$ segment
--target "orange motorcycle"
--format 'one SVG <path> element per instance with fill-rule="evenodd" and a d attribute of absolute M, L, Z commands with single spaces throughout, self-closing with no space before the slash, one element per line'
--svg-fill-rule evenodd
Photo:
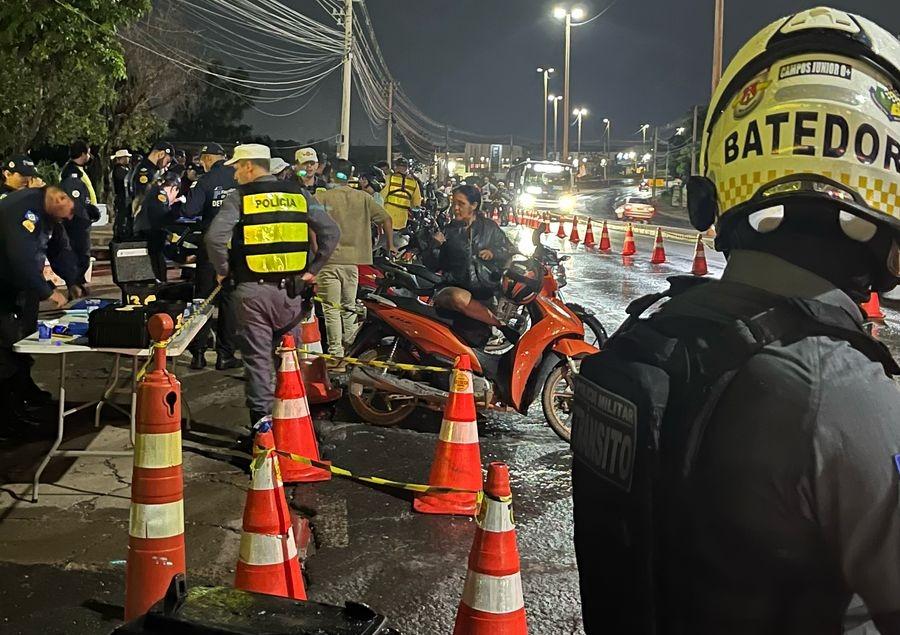
<path fill-rule="evenodd" d="M 536 243 L 535 252 L 529 259 L 512 264 L 504 277 L 530 275 L 532 286 L 525 292 L 512 277 L 512 296 L 527 313 L 529 326 L 515 345 L 498 355 L 485 350 L 491 337 L 491 327 L 456 313 L 436 308 L 420 299 L 430 297 L 439 278 L 433 274 L 427 278 L 409 271 L 407 265 L 385 261 L 378 264 L 385 277 L 379 279 L 377 288 L 362 299 L 368 315 L 349 352 L 350 356 L 366 360 L 449 368 L 459 355 L 469 355 L 473 370 L 475 400 L 479 409 L 495 409 L 525 413 L 536 399 L 540 400 L 547 423 L 561 438 L 568 440 L 573 397 L 572 376 L 577 373 L 581 358 L 599 352 L 597 347 L 585 342 L 585 327 L 578 315 L 562 301 L 557 293 L 547 293 L 558 285 L 554 275 L 561 262 L 554 250 Z M 441 411 L 447 399 L 450 373 L 429 370 L 356 366 L 348 378 L 348 393 L 352 408 L 364 421 L 381 426 L 396 425 L 405 419 L 419 406 Z M 388 293 L 403 288 L 407 293 Z"/>

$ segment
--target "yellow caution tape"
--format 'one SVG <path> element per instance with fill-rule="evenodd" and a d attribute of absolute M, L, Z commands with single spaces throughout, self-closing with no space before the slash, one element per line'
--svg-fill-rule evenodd
<path fill-rule="evenodd" d="M 273 454 L 329 472 L 334 475 L 343 477 L 360 482 L 420 493 L 460 493 L 475 494 L 479 505 L 483 497 L 483 490 L 474 490 L 401 482 L 374 476 L 362 476 L 354 474 L 348 470 L 333 465 L 329 463 L 272 448 L 266 448 L 259 446 L 254 446 L 253 459 L 250 466 L 252 471 L 259 469 L 264 465 L 266 459 Z"/>
<path fill-rule="evenodd" d="M 312 352 L 303 347 L 299 351 L 312 357 L 320 357 L 327 360 L 339 361 L 350 365 L 367 366 L 382 369 L 393 369 L 407 371 L 451 372 L 452 368 L 386 361 L 372 360 L 363 360 L 359 358 L 350 357 L 346 356 L 342 357 L 323 353 Z"/>

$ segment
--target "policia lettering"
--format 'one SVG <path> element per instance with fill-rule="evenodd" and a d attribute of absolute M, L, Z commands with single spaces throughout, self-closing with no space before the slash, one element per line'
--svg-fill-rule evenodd
<path fill-rule="evenodd" d="M 304 272 L 308 262 L 309 231 L 307 221 L 308 208 L 306 199 L 298 186 L 285 182 L 256 182 L 238 187 L 241 198 L 241 213 L 232 241 L 232 257 L 234 261 L 237 282 L 260 280 L 282 280 L 286 275 Z"/>
<path fill-rule="evenodd" d="M 859 163 L 867 165 L 878 164 L 884 169 L 900 173 L 900 142 L 890 135 L 881 136 L 877 129 L 865 122 L 852 131 L 846 118 L 838 114 L 809 111 L 798 111 L 769 114 L 762 120 L 750 119 L 742 131 L 734 131 L 726 138 L 724 146 L 724 163 L 728 164 L 740 159 L 756 156 L 793 154 L 829 158 L 841 158 L 851 149 Z"/>
<path fill-rule="evenodd" d="M 637 409 L 634 404 L 620 396 L 606 390 L 582 377 L 578 377 L 579 398 L 575 402 L 573 414 L 573 422 L 578 422 L 584 433 L 579 440 L 582 451 L 597 475 L 625 491 L 630 491 L 633 480 Z"/>

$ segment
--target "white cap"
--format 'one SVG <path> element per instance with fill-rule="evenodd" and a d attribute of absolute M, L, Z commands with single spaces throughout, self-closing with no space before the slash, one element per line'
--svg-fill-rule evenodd
<path fill-rule="evenodd" d="M 232 158 L 224 163 L 231 166 L 240 160 L 251 160 L 255 159 L 264 160 L 271 160 L 271 152 L 269 147 L 261 144 L 244 144 L 235 146 Z"/>
<path fill-rule="evenodd" d="M 279 157 L 273 157 L 270 162 L 270 174 L 277 175 L 290 166 L 285 160 Z"/>
<path fill-rule="evenodd" d="M 300 164 L 308 162 L 318 162 L 318 155 L 315 149 L 311 147 L 306 147 L 296 151 L 295 156 L 295 163 Z"/>
<path fill-rule="evenodd" d="M 129 158 L 133 155 L 126 149 L 120 149 L 115 152 L 111 157 L 111 159 L 124 158 Z"/>

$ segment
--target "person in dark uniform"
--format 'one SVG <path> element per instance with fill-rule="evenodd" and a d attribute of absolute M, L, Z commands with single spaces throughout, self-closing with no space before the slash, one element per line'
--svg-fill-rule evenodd
<path fill-rule="evenodd" d="M 187 167 L 187 155 L 186 151 L 182 149 L 175 150 L 174 159 L 167 167 L 167 171 L 173 172 L 180 177 L 184 177 Z"/>
<path fill-rule="evenodd" d="M 147 191 L 134 221 L 134 231 L 138 240 L 147 241 L 153 269 L 156 279 L 161 282 L 167 282 L 167 267 L 164 249 L 166 244 L 168 233 L 166 226 L 174 220 L 171 207 L 179 195 L 180 177 L 172 172 L 167 172 L 159 182 L 151 186 Z"/>
<path fill-rule="evenodd" d="M 247 144 L 236 147 L 229 164 L 235 164 L 235 179 L 239 185 L 227 195 L 205 236 L 206 247 L 219 281 L 230 275 L 237 286 L 234 293 L 242 356 L 245 368 L 247 401 L 251 426 L 271 412 L 274 393 L 274 348 L 281 335 L 297 327 L 302 317 L 304 286 L 312 284 L 338 244 L 341 231 L 318 201 L 294 182 L 276 180 L 269 172 L 271 156 L 269 147 L 263 145 Z M 309 230 L 315 231 L 318 248 L 314 256 L 309 251 Z M 280 237 L 277 243 L 272 241 L 272 235 Z"/>
<path fill-rule="evenodd" d="M 114 194 L 114 234 L 115 240 L 123 240 L 131 234 L 131 211 L 129 205 L 129 200 L 127 179 L 129 175 L 130 163 L 132 155 L 127 149 L 119 149 L 112 155 L 113 167 L 111 177 Z"/>
<path fill-rule="evenodd" d="M 79 140 L 70 145 L 70 160 L 64 166 L 61 172 L 60 186 L 74 201 L 74 216 L 64 223 L 71 247 L 77 258 L 82 280 L 90 264 L 91 241 L 90 239 L 91 225 L 101 217 L 97 206 L 97 196 L 90 178 L 86 172 L 85 167 L 92 159 L 91 148 L 86 142 Z"/>
<path fill-rule="evenodd" d="M 2 420 L 8 432 L 36 431 L 43 422 L 35 416 L 34 406 L 46 401 L 47 394 L 36 386 L 30 376 L 30 357 L 13 352 L 13 345 L 36 329 L 38 301 L 49 300 L 57 309 L 67 303 L 67 297 L 45 280 L 43 274 L 47 244 L 53 229 L 63 233 L 61 223 L 71 218 L 74 212 L 74 202 L 64 191 L 56 187 L 23 188 L 0 199 L 0 402 L 8 416 Z"/>
<path fill-rule="evenodd" d="M 146 191 L 161 177 L 173 159 L 174 149 L 170 143 L 163 141 L 159 141 L 153 147 L 146 157 L 142 158 L 131 172 L 128 183 L 131 200 L 130 204 L 133 216 L 139 210 Z"/>
<path fill-rule="evenodd" d="M 29 156 L 25 155 L 15 156 L 4 162 L 0 171 L 2 175 L 2 183 L 0 183 L 0 199 L 6 194 L 25 188 L 32 187 L 43 187 L 44 183 L 40 178 L 35 167 L 34 163 Z"/>
<path fill-rule="evenodd" d="M 204 239 L 208 229 L 219 210 L 227 194 L 236 187 L 233 168 L 225 164 L 226 158 L 224 149 L 218 143 L 208 143 L 201 148 L 199 160 L 205 172 L 192 187 L 182 211 L 184 216 L 193 217 L 199 216 Z M 235 317 L 231 285 L 221 289 L 216 299 L 218 310 L 216 326 L 216 370 L 222 370 L 240 367 L 242 362 L 235 357 Z M 195 279 L 195 296 L 206 297 L 217 287 L 216 272 L 209 258 L 205 241 L 201 240 L 198 250 Z M 205 354 L 211 326 L 207 323 L 188 347 L 192 354 L 191 368 L 200 369 L 206 366 Z"/>
<path fill-rule="evenodd" d="M 703 128 L 700 169 L 687 183 L 691 223 L 701 232 L 716 224 L 716 245 L 728 258 L 721 281 L 672 277 L 670 290 L 631 303 L 628 318 L 600 353 L 584 360 L 576 377 L 572 425 L 574 533 L 586 633 L 708 635 L 818 635 L 838 632 L 854 594 L 860 597 L 880 634 L 900 634 L 900 391 L 894 380 L 900 369 L 886 347 L 867 332 L 858 303 L 900 283 L 900 207 L 896 188 L 900 175 L 900 42 L 890 33 L 862 17 L 819 6 L 776 21 L 754 36 L 736 55 L 718 84 Z"/>

